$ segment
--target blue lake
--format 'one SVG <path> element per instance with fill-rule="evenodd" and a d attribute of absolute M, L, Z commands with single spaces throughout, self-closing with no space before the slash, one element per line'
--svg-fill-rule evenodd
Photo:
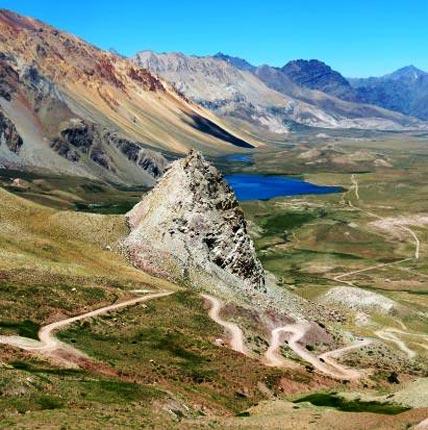
<path fill-rule="evenodd" d="M 284 176 L 259 175 L 243 174 L 234 174 L 224 177 L 234 190 L 238 200 L 260 200 L 283 196 L 290 196 L 310 194 L 320 194 L 337 193 L 341 191 L 341 188 L 336 186 L 319 186 L 303 180 Z"/>

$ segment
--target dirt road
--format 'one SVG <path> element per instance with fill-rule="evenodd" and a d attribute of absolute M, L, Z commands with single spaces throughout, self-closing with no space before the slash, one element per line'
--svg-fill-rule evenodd
<path fill-rule="evenodd" d="M 359 193 L 359 186 L 358 182 L 355 177 L 355 174 L 352 174 L 351 177 L 351 181 L 353 185 L 352 188 L 353 189 L 357 200 L 361 199 L 360 198 Z"/>
<path fill-rule="evenodd" d="M 362 372 L 339 365 L 334 359 L 351 350 L 363 347 L 371 343 L 371 340 L 365 339 L 354 344 L 332 351 L 325 353 L 318 357 L 310 353 L 304 346 L 299 343 L 304 337 L 310 328 L 310 323 L 295 323 L 274 329 L 271 333 L 271 341 L 268 349 L 265 354 L 266 363 L 271 366 L 283 367 L 287 363 L 285 359 L 279 355 L 278 350 L 283 343 L 282 338 L 282 333 L 290 333 L 291 335 L 288 340 L 288 345 L 300 358 L 309 363 L 317 370 L 334 378 L 351 380 L 360 378 L 363 374 Z"/>
<path fill-rule="evenodd" d="M 243 332 L 239 326 L 234 323 L 228 322 L 221 318 L 220 313 L 223 306 L 222 302 L 218 299 L 212 296 L 205 294 L 200 295 L 210 303 L 210 308 L 209 313 L 210 318 L 218 324 L 224 327 L 230 335 L 229 343 L 232 349 L 237 352 L 247 355 L 247 351 L 245 347 L 244 337 Z"/>
<path fill-rule="evenodd" d="M 380 339 L 395 343 L 398 347 L 401 350 L 411 359 L 415 357 L 416 353 L 407 346 L 406 343 L 399 338 L 392 332 L 396 331 L 390 328 L 386 328 L 386 329 L 379 330 L 375 332 L 375 335 L 379 337 Z"/>
<path fill-rule="evenodd" d="M 403 330 L 397 329 L 393 327 L 388 327 L 381 330 L 376 331 L 375 334 L 380 338 L 394 343 L 410 358 L 414 358 L 417 354 L 416 352 L 409 348 L 405 342 L 402 339 L 395 335 L 396 334 L 409 337 L 414 337 L 421 338 L 428 343 L 428 335 L 421 333 L 416 333 L 408 331 L 404 324 L 402 324 Z M 428 345 L 424 344 L 418 343 L 418 345 L 425 349 L 428 349 Z"/>
<path fill-rule="evenodd" d="M 333 279 L 338 282 L 345 284 L 349 286 L 356 287 L 352 282 L 344 279 L 345 278 L 358 274 L 390 266 L 397 265 L 410 261 L 414 259 L 419 259 L 420 255 L 420 249 L 421 245 L 420 241 L 418 237 L 414 231 L 408 227 L 400 224 L 393 224 L 394 227 L 405 231 L 411 235 L 415 243 L 415 248 L 414 255 L 394 262 L 377 264 L 366 268 L 353 271 L 342 274 L 335 277 Z M 356 199 L 360 201 L 359 188 L 358 181 L 353 173 L 351 177 L 352 186 L 349 191 L 353 190 L 355 194 Z M 351 200 L 349 197 L 348 202 L 351 207 L 370 216 L 383 221 L 384 218 L 372 212 L 367 211 L 353 205 Z"/>
<path fill-rule="evenodd" d="M 415 245 L 415 250 L 413 256 L 393 262 L 374 265 L 363 269 L 352 271 L 335 277 L 334 280 L 353 287 L 358 287 L 350 281 L 343 278 L 345 278 L 369 271 L 401 264 L 416 259 L 416 260 L 420 258 L 420 253 L 421 243 L 415 232 L 409 227 L 397 221 L 397 222 L 390 224 L 390 228 L 397 228 L 405 231 L 413 238 Z M 399 330 L 389 327 L 375 332 L 375 335 L 384 340 L 395 343 L 409 358 L 414 358 L 417 354 L 407 346 L 407 344 L 394 334 L 400 334 L 404 335 L 428 337 L 422 334 L 410 333 L 407 331 Z M 357 182 L 356 178 L 354 174 L 351 177 L 352 186 L 350 190 L 354 191 L 356 200 L 360 200 L 358 180 Z M 381 221 L 386 219 L 376 214 L 357 207 L 353 205 L 351 200 L 349 197 L 349 205 L 353 208 L 362 212 Z M 399 321 L 403 328 L 406 329 L 403 323 Z"/>
<path fill-rule="evenodd" d="M 271 331 L 271 338 L 270 345 L 264 355 L 264 363 L 269 366 L 278 367 L 299 367 L 296 364 L 280 355 L 278 351 L 280 347 L 284 342 L 282 339 L 284 333 L 290 333 L 291 337 L 288 340 L 288 346 L 303 360 L 311 364 L 317 370 L 334 378 L 343 379 L 356 379 L 362 376 L 361 372 L 347 368 L 336 363 L 333 359 L 351 350 L 362 347 L 371 343 L 371 340 L 365 339 L 354 344 L 326 353 L 319 357 L 314 356 L 303 346 L 299 343 L 310 329 L 310 324 L 306 322 L 291 324 L 281 327 L 276 328 Z M 238 325 L 224 320 L 220 315 L 223 305 L 220 300 L 210 295 L 203 294 L 200 296 L 210 303 L 209 317 L 218 324 L 224 327 L 231 337 L 229 342 L 232 349 L 243 354 L 248 355 L 242 330 Z"/>
<path fill-rule="evenodd" d="M 346 353 L 355 349 L 359 349 L 365 346 L 369 345 L 374 342 L 370 339 L 364 338 L 358 340 L 352 344 L 332 351 L 321 354 L 318 358 L 331 365 L 332 366 L 337 366 L 337 364 L 334 360 Z M 359 376 L 363 376 L 361 372 L 358 372 Z"/>
<path fill-rule="evenodd" d="M 0 343 L 9 345 L 50 357 L 64 364 L 68 364 L 72 367 L 76 367 L 76 359 L 83 358 L 88 358 L 85 354 L 69 345 L 57 339 L 54 335 L 55 332 L 75 322 L 94 317 L 114 311 L 140 303 L 159 298 L 169 296 L 175 292 L 161 292 L 147 295 L 143 297 L 139 297 L 123 302 L 111 305 L 70 318 L 47 325 L 41 328 L 38 333 L 39 341 L 19 336 L 0 336 Z"/>

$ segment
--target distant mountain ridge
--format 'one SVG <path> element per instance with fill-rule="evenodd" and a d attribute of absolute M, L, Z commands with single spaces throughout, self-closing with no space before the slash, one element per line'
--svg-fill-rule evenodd
<path fill-rule="evenodd" d="M 233 66 L 241 70 L 252 72 L 256 69 L 256 67 L 244 59 L 237 57 L 230 56 L 219 52 L 212 57 L 218 59 L 219 59 L 227 62 Z"/>
<path fill-rule="evenodd" d="M 331 95 L 350 101 L 356 101 L 355 93 L 349 82 L 338 72 L 334 70 L 329 66 L 318 60 L 313 59 L 311 60 L 299 60 L 291 61 L 281 68 L 281 72 L 287 76 L 296 84 L 302 87 L 318 90 Z"/>
<path fill-rule="evenodd" d="M 406 79 L 415 80 L 427 75 L 428 73 L 419 69 L 412 65 L 411 65 L 399 69 L 392 73 L 383 76 L 383 78 L 392 79 Z"/>
<path fill-rule="evenodd" d="M 412 65 L 406 66 L 384 76 L 365 78 L 347 78 L 323 62 L 315 59 L 307 60 L 302 59 L 290 61 L 282 67 L 274 67 L 267 65 L 255 66 L 243 59 L 236 57 L 231 57 L 221 53 L 214 56 L 225 61 L 242 70 L 250 71 L 259 77 L 269 87 L 285 94 L 310 102 L 307 96 L 300 96 L 292 84 L 300 88 L 305 88 L 319 91 L 346 101 L 362 104 L 369 104 L 424 120 L 428 120 L 428 73 Z"/>
<path fill-rule="evenodd" d="M 181 92 L 194 101 L 253 133 L 269 132 L 275 134 L 285 134 L 295 123 L 311 127 L 334 128 L 388 129 L 416 128 L 420 126 L 417 120 L 367 103 L 356 102 L 356 92 L 347 80 L 322 62 L 301 60 L 290 63 L 282 68 L 278 68 L 265 65 L 257 67 L 243 59 L 219 53 L 211 57 L 190 56 L 179 53 L 156 53 L 152 51 L 141 51 L 134 56 L 135 63 L 147 69 L 173 84 Z"/>
<path fill-rule="evenodd" d="M 358 99 L 364 102 L 373 104 L 424 120 L 428 120 L 428 73 L 421 70 L 413 66 L 407 66 L 385 76 L 356 79 L 349 79 L 349 81 L 357 93 Z"/>
<path fill-rule="evenodd" d="M 309 127 L 343 129 L 385 129 L 396 130 L 421 128 L 427 125 L 411 116 L 428 119 L 428 74 L 410 66 L 385 77 L 365 80 L 348 80 L 322 62 L 299 60 L 279 68 L 266 65 L 257 67 L 243 59 L 219 53 L 212 57 L 187 56 L 179 53 L 165 55 L 143 50 L 131 60 L 97 48 L 72 35 L 34 19 L 0 9 L 0 166 L 12 169 L 35 169 L 64 174 L 77 175 L 122 183 L 151 185 L 163 171 L 168 161 L 195 148 L 213 156 L 235 151 L 239 148 L 253 148 L 262 142 L 283 141 L 291 130 Z"/>

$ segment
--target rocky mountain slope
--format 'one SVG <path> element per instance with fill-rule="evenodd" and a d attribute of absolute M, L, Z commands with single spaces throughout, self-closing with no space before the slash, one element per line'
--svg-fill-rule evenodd
<path fill-rule="evenodd" d="M 157 54 L 151 51 L 141 51 L 134 58 L 135 62 L 173 83 L 177 89 L 196 102 L 222 116 L 233 120 L 243 126 L 260 131 L 260 126 L 272 133 L 279 134 L 286 133 L 292 124 L 331 128 L 398 129 L 404 127 L 418 127 L 418 122 L 414 119 L 374 106 L 346 101 L 327 93 L 298 85 L 281 69 L 268 66 L 254 67 L 244 60 L 219 54 L 213 57 L 202 57 L 188 56 L 178 53 Z"/>
<path fill-rule="evenodd" d="M 349 79 L 357 94 L 359 100 L 419 118 L 423 120 L 428 120 L 428 73 L 418 69 L 413 66 L 408 66 L 382 77 L 375 78 L 353 79 Z"/>
<path fill-rule="evenodd" d="M 208 163 L 199 152 L 192 151 L 188 157 L 172 163 L 154 189 L 141 200 L 127 215 L 130 233 L 124 244 L 128 256 L 135 266 L 147 272 L 169 277 L 175 280 L 189 281 L 193 285 L 203 288 L 220 290 L 227 294 L 241 290 L 254 291 L 264 291 L 265 287 L 264 271 L 255 253 L 253 243 L 248 234 L 246 221 L 233 192 L 218 170 Z"/>
<path fill-rule="evenodd" d="M 318 60 L 312 59 L 314 60 L 299 60 L 291 61 L 281 68 L 281 72 L 289 78 L 293 82 L 299 86 L 315 90 L 318 90 L 345 100 L 355 101 L 354 91 L 348 81 L 339 73 L 326 64 Z"/>
<path fill-rule="evenodd" d="M 233 57 L 220 52 L 213 56 L 213 58 L 219 59 L 227 62 L 236 68 L 240 70 L 248 71 L 249 72 L 253 72 L 257 68 L 256 67 L 244 59 L 237 57 Z"/>
<path fill-rule="evenodd" d="M 416 120 L 376 106 L 363 103 L 351 102 L 319 90 L 303 87 L 298 85 L 294 82 L 279 68 L 264 65 L 256 68 L 254 72 L 257 77 L 261 80 L 269 87 L 279 92 L 317 107 L 327 112 L 331 112 L 333 117 L 342 118 L 340 122 L 336 122 L 336 126 L 331 128 L 345 128 L 378 129 L 398 129 L 408 127 L 417 127 L 421 126 Z"/>
<path fill-rule="evenodd" d="M 77 38 L 34 19 L 24 17 L 9 11 L 0 10 L 0 93 L 1 131 L 5 144 L 0 144 L 0 163 L 8 167 L 48 169 L 55 172 L 94 177 L 129 183 L 150 184 L 166 165 L 166 159 L 153 151 L 161 150 L 166 153 L 182 153 L 193 147 L 200 148 L 209 153 L 224 153 L 238 147 L 254 146 L 236 133 L 228 130 L 212 113 L 189 101 L 169 85 L 142 68 L 112 53 L 103 51 Z"/>
<path fill-rule="evenodd" d="M 261 127 L 273 133 L 284 134 L 288 132 L 288 128 L 283 119 L 293 119 L 297 121 L 303 112 L 310 120 L 317 124 L 323 121 L 323 113 L 295 101 L 267 88 L 264 84 L 248 71 L 239 70 L 230 63 L 217 58 L 205 57 L 201 58 L 188 56 L 179 53 L 159 54 L 149 51 L 143 51 L 136 55 L 135 62 L 162 77 L 173 84 L 178 90 L 197 103 L 225 117 L 240 120 L 257 128 Z M 278 112 L 272 112 L 272 106 L 277 107 Z"/>

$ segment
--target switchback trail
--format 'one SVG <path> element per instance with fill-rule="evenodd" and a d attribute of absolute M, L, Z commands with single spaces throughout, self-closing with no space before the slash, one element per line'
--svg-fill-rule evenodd
<path fill-rule="evenodd" d="M 317 370 L 334 378 L 351 380 L 360 378 L 363 374 L 362 372 L 342 366 L 332 359 L 337 358 L 341 355 L 351 350 L 359 348 L 368 345 L 373 341 L 366 339 L 358 341 L 351 345 L 328 352 L 323 354 L 318 357 L 310 353 L 304 346 L 299 343 L 304 337 L 310 328 L 310 324 L 304 323 L 289 324 L 285 326 L 274 329 L 271 334 L 272 335 L 270 345 L 265 354 L 265 360 L 268 365 L 282 367 L 286 365 L 286 360 L 277 353 L 282 343 L 281 336 L 284 333 L 291 333 L 291 337 L 288 340 L 288 345 L 300 358 L 309 363 Z"/>
<path fill-rule="evenodd" d="M 242 331 L 240 327 L 234 323 L 226 321 L 222 318 L 221 319 L 220 313 L 223 306 L 222 302 L 218 299 L 212 296 L 205 294 L 200 295 L 210 303 L 210 309 L 208 313 L 211 319 L 220 325 L 224 327 L 231 337 L 229 342 L 232 349 L 237 352 L 247 355 L 247 352 L 245 347 L 244 336 Z"/>
<path fill-rule="evenodd" d="M 19 336 L 0 336 L 0 343 L 14 346 L 32 352 L 47 356 L 57 361 L 72 367 L 77 367 L 75 362 L 82 358 L 89 359 L 85 354 L 69 345 L 59 340 L 54 336 L 55 332 L 75 322 L 94 317 L 114 311 L 140 303 L 171 295 L 175 292 L 161 292 L 147 295 L 143 297 L 139 297 L 111 305 L 73 317 L 47 325 L 41 328 L 38 333 L 39 341 Z"/>
<path fill-rule="evenodd" d="M 393 333 L 396 332 L 400 332 L 390 328 L 386 328 L 386 329 L 379 330 L 375 332 L 375 335 L 384 340 L 395 343 L 398 347 L 400 349 L 411 359 L 415 357 L 416 353 L 407 346 L 406 343 L 399 338 Z"/>
<path fill-rule="evenodd" d="M 297 365 L 281 356 L 278 351 L 282 343 L 281 336 L 284 333 L 291 333 L 291 337 L 288 342 L 288 346 L 303 360 L 311 364 L 314 368 L 323 373 L 337 379 L 357 379 L 364 375 L 362 372 L 350 369 L 340 365 L 333 360 L 344 353 L 354 349 L 360 348 L 371 343 L 369 339 L 358 341 L 351 345 L 332 351 L 323 354 L 319 357 L 314 356 L 303 346 L 299 343 L 304 337 L 310 328 L 310 324 L 306 322 L 290 324 L 285 326 L 276 328 L 271 331 L 271 340 L 269 348 L 265 353 L 263 363 L 269 366 L 282 367 L 290 368 Z M 210 295 L 203 294 L 200 296 L 210 303 L 211 307 L 209 311 L 210 318 L 220 325 L 224 327 L 231 337 L 229 342 L 232 349 L 243 354 L 248 355 L 242 330 L 238 325 L 224 320 L 220 315 L 223 305 L 220 300 Z"/>
<path fill-rule="evenodd" d="M 416 352 L 409 348 L 404 341 L 394 334 L 400 334 L 404 336 L 421 338 L 428 343 L 428 335 L 421 333 L 416 333 L 408 331 L 404 324 L 397 320 L 403 328 L 403 330 L 398 329 L 393 327 L 388 327 L 381 330 L 376 331 L 375 333 L 379 338 L 390 341 L 396 344 L 409 358 L 413 358 L 417 355 Z M 419 343 L 419 347 L 420 346 L 425 349 L 428 349 L 428 345 Z"/>
<path fill-rule="evenodd" d="M 311 364 L 317 370 L 334 378 L 345 379 L 357 379 L 363 376 L 365 372 L 347 368 L 337 363 L 335 359 L 348 352 L 372 344 L 372 339 L 361 339 L 350 345 L 331 351 L 322 354 L 318 357 L 312 354 L 303 346 L 299 342 L 304 338 L 310 327 L 308 323 L 296 323 L 272 329 L 270 345 L 264 355 L 264 363 L 270 366 L 290 367 L 290 361 L 280 355 L 279 349 L 283 342 L 281 338 L 284 333 L 292 334 L 288 341 L 288 346 L 303 360 Z M 233 350 L 247 355 L 242 329 L 234 323 L 228 322 L 220 317 L 222 305 L 221 301 L 208 295 L 201 296 L 211 304 L 208 316 L 227 330 L 231 337 L 230 344 Z M 389 263 L 382 263 L 336 276 L 334 280 L 345 284 L 349 286 L 356 287 L 352 282 L 344 279 L 353 275 L 402 263 L 419 258 L 420 242 L 413 230 L 404 225 L 396 225 L 396 227 L 406 231 L 411 235 L 415 242 L 415 251 L 414 256 Z M 411 350 L 393 333 L 413 334 L 391 328 L 387 328 L 374 333 L 380 338 L 394 342 L 411 358 L 416 354 Z M 350 190 L 354 191 L 356 199 L 360 200 L 358 181 L 353 173 L 351 177 L 352 185 Z M 367 214 L 372 217 L 382 220 L 381 216 L 354 206 L 349 198 L 349 206 Z"/>

